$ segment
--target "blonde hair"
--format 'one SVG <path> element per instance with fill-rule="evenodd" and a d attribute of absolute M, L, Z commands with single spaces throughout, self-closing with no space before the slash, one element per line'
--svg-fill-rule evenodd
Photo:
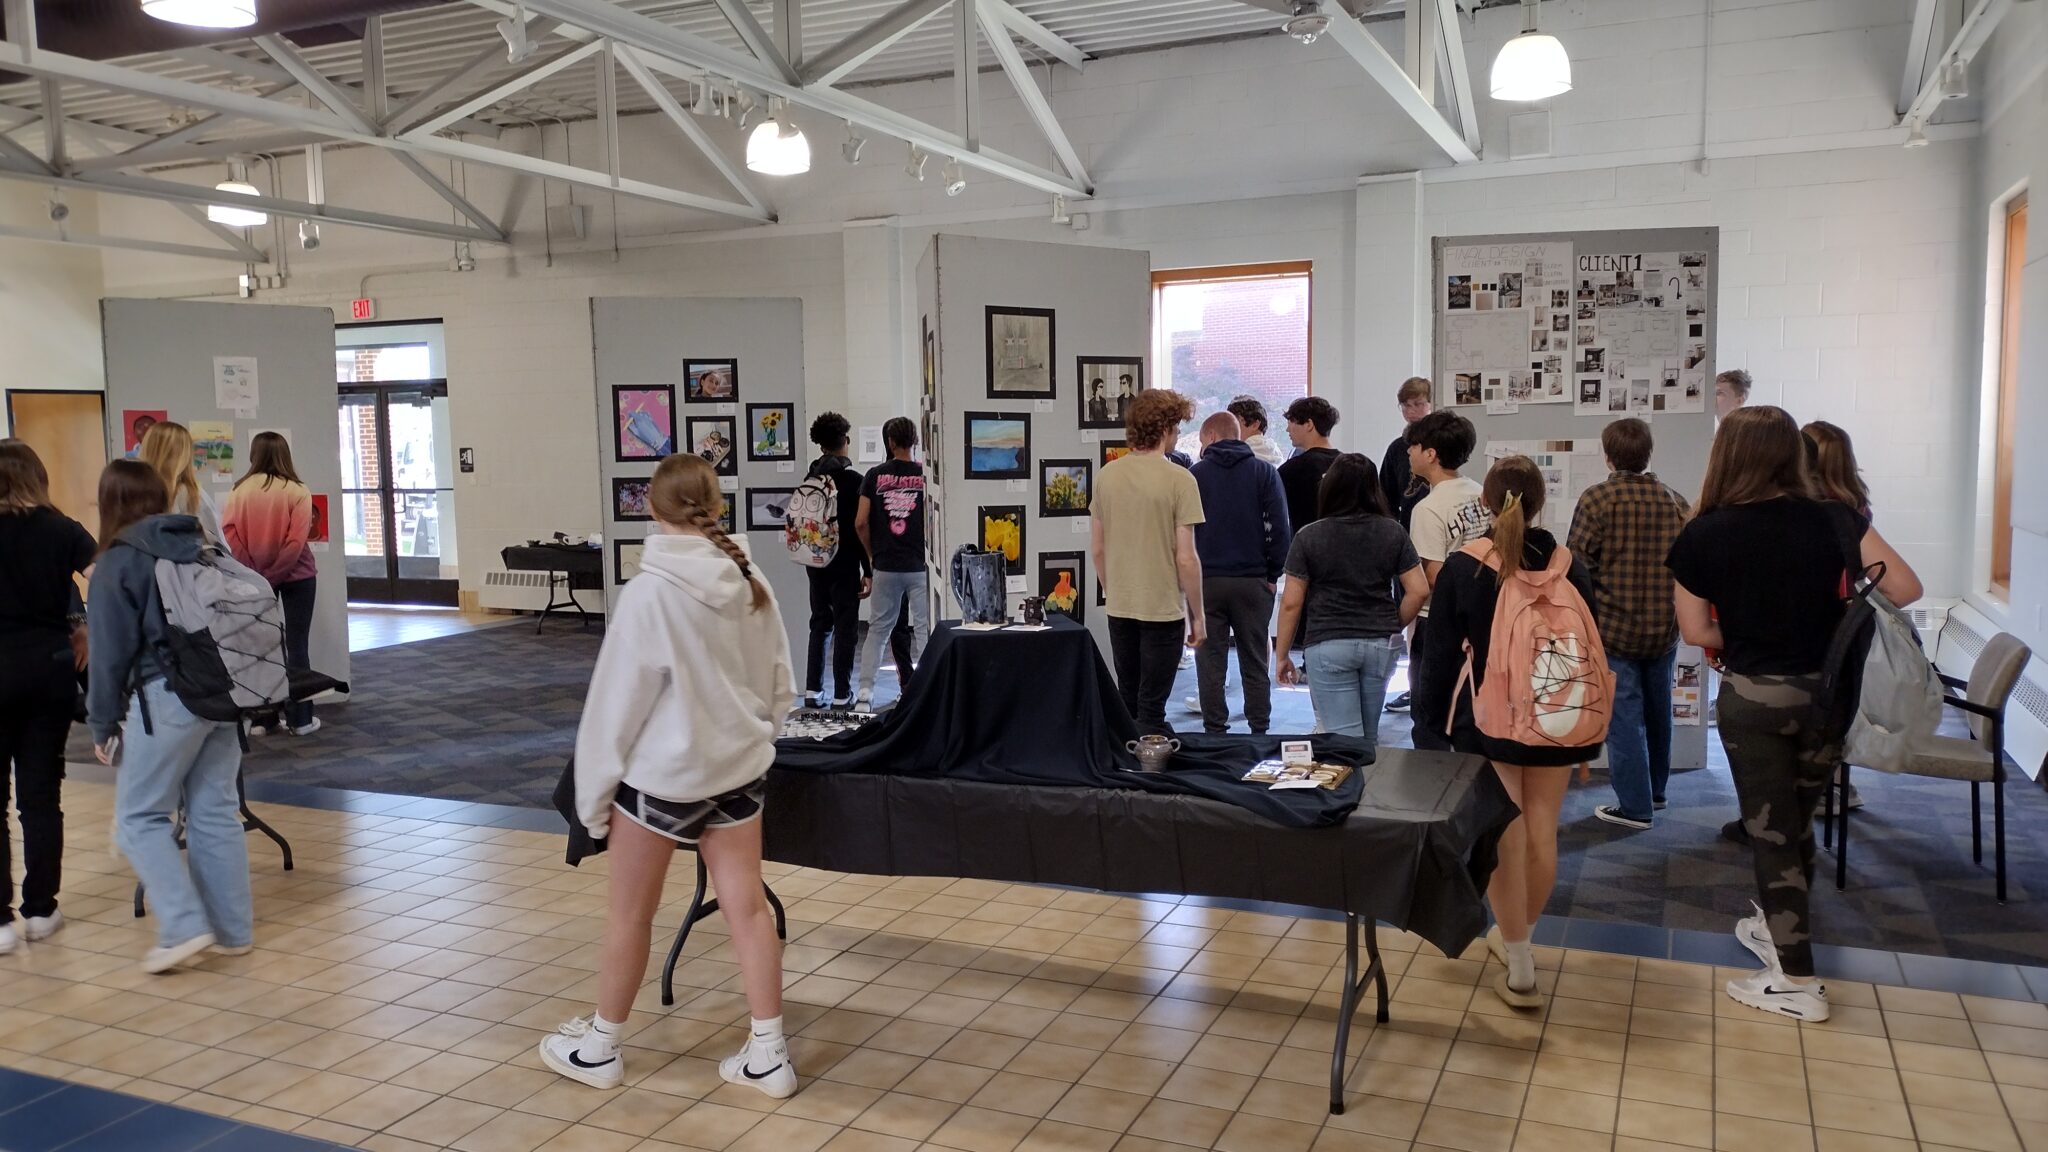
<path fill-rule="evenodd" d="M 1542 510 L 1546 496 L 1545 479 L 1535 462 L 1527 456 L 1517 455 L 1501 459 L 1489 471 L 1483 484 L 1482 503 L 1495 516 L 1492 537 L 1498 562 L 1497 587 L 1504 591 L 1510 579 L 1522 569 L 1527 532 Z"/>
<path fill-rule="evenodd" d="M 196 514 L 201 506 L 201 494 L 194 462 L 194 441 L 188 429 L 182 424 L 166 420 L 152 425 L 144 435 L 138 449 L 138 458 L 154 470 L 163 481 L 169 497 L 168 508 Z"/>
<path fill-rule="evenodd" d="M 754 573 L 745 552 L 721 528 L 719 521 L 725 503 L 714 466 L 694 453 L 680 453 L 664 457 L 650 481 L 649 502 L 656 519 L 666 524 L 690 527 L 700 532 L 727 555 L 739 568 L 752 590 L 752 610 L 758 611 L 769 603 L 769 591 Z"/>
<path fill-rule="evenodd" d="M 1807 443 L 1807 460 L 1812 481 L 1821 495 L 1844 504 L 1861 514 L 1870 504 L 1869 490 L 1862 478 L 1849 435 L 1837 425 L 1824 421 L 1813 421 L 1802 427 L 1801 432 Z"/>

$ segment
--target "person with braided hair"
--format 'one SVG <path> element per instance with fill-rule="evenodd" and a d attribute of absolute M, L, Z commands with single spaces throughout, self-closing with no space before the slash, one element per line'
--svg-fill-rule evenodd
<path fill-rule="evenodd" d="M 576 742 L 574 779 L 578 820 L 610 850 L 609 898 L 596 1008 L 542 1039 L 538 1053 L 547 1066 L 568 1078 L 599 1089 L 618 1088 L 625 1078 L 621 1040 L 648 963 L 652 923 L 673 851 L 679 843 L 698 852 L 718 893 L 753 1020 L 748 1042 L 719 1066 L 724 1079 L 781 1100 L 798 1088 L 782 1028 L 781 949 L 761 879 L 764 783 L 783 718 L 796 695 L 789 643 L 774 596 L 742 547 L 719 528 L 723 497 L 712 465 L 688 452 L 662 459 L 649 485 L 655 532 L 646 539 L 641 570 L 622 590 L 590 683 Z"/>

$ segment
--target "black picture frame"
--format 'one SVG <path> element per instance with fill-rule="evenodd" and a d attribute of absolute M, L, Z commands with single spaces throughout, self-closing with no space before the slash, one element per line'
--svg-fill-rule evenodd
<path fill-rule="evenodd" d="M 1124 428 L 1125 400 L 1121 398 L 1120 385 L 1121 376 L 1130 375 L 1134 384 L 1129 397 L 1133 399 L 1146 388 L 1143 357 L 1082 357 L 1076 359 L 1076 396 L 1078 425 L 1082 428 Z M 1096 379 L 1102 380 L 1105 387 L 1100 404 L 1091 405 L 1091 388 Z"/>
<path fill-rule="evenodd" d="M 640 559 L 645 547 L 645 539 L 613 539 L 613 581 L 615 585 L 624 585 L 632 577 L 624 571 L 626 562 L 630 555 L 635 570 L 634 575 L 638 572 Z"/>
<path fill-rule="evenodd" d="M 614 477 L 611 482 L 612 494 L 611 519 L 617 522 L 650 522 L 653 518 L 648 496 L 652 477 L 636 476 L 632 477 Z M 637 507 L 639 511 L 628 511 L 628 507 Z"/>
<path fill-rule="evenodd" d="M 795 405 L 790 403 L 750 403 L 745 406 L 746 419 L 744 427 L 747 434 L 747 448 L 746 457 L 749 462 L 792 460 L 796 458 L 796 443 L 794 439 L 796 428 Z M 783 418 L 780 422 L 779 448 L 762 451 L 760 419 L 771 412 L 779 412 Z"/>
<path fill-rule="evenodd" d="M 1098 466 L 1105 466 L 1130 452 L 1126 439 L 1105 439 L 1098 442 Z M 1110 455 L 1114 449 L 1117 455 Z"/>
<path fill-rule="evenodd" d="M 1094 473 L 1094 460 L 1082 459 L 1046 459 L 1038 462 L 1039 513 L 1041 517 L 1066 517 L 1089 516 L 1091 511 Z M 1062 473 L 1071 474 L 1075 469 L 1080 472 L 1079 504 L 1071 504 L 1063 500 L 1055 504 L 1053 483 Z"/>
<path fill-rule="evenodd" d="M 1077 623 L 1085 623 L 1086 587 L 1086 552 L 1074 551 L 1041 553 L 1038 558 L 1038 572 L 1036 595 L 1046 598 L 1046 611 L 1067 616 Z M 1068 596 L 1071 602 L 1065 607 L 1057 606 L 1053 594 L 1058 585 L 1058 579 L 1061 572 L 1072 572 Z"/>
<path fill-rule="evenodd" d="M 936 359 L 935 334 L 932 330 L 929 317 L 925 316 L 921 320 L 922 382 L 922 409 L 928 413 L 936 409 Z"/>
<path fill-rule="evenodd" d="M 1026 574 L 1028 562 L 1028 518 L 1026 505 L 986 505 L 977 507 L 974 543 L 986 550 L 995 551 L 1000 549 L 990 548 L 990 521 L 1013 520 L 1017 538 L 1017 553 L 1014 561 L 1010 560 L 1005 550 L 1005 576 L 1020 576 Z"/>
<path fill-rule="evenodd" d="M 963 414 L 963 479 L 1027 479 L 1031 477 L 1031 415 L 1027 412 L 982 412 L 968 411 Z M 998 424 L 1007 425 L 1012 423 L 1021 425 L 1022 442 L 1012 460 L 1006 461 L 995 458 L 1007 449 L 1008 433 L 989 427 Z M 977 467 L 977 428 L 990 443 L 980 451 L 988 453 L 982 461 L 985 467 Z"/>
<path fill-rule="evenodd" d="M 985 308 L 985 328 L 986 395 L 990 400 L 1047 399 L 1057 397 L 1056 370 L 1057 361 L 1055 312 L 1051 309 L 990 305 Z M 1043 367 L 999 367 L 999 345 L 1017 339 L 1026 342 L 1020 351 L 1028 358 L 1040 355 L 1042 351 L 1035 347 L 1038 337 L 1034 330 L 1039 321 L 1043 322 Z M 1013 329 L 998 336 L 998 322 L 1011 320 L 1024 321 L 1021 332 Z M 1030 377 L 1029 386 L 1018 387 L 1018 380 L 1024 376 Z"/>
<path fill-rule="evenodd" d="M 612 424 L 615 463 L 654 463 L 675 451 L 677 425 L 674 387 L 668 385 L 612 385 L 609 416 Z M 663 415 L 646 407 L 651 401 L 656 409 L 666 405 L 665 430 L 661 427 Z M 646 415 L 646 420 L 637 423 L 626 413 L 629 403 L 634 414 Z M 666 444 L 654 444 L 651 439 L 666 431 Z"/>
<path fill-rule="evenodd" d="M 686 418 L 684 448 L 713 464 L 715 472 L 721 476 L 738 476 L 737 466 L 741 452 L 737 437 L 737 419 L 729 416 L 691 416 Z M 715 448 L 701 448 L 699 442 L 715 434 L 722 435 L 725 447 L 722 454 L 714 455 Z"/>
<path fill-rule="evenodd" d="M 736 528 L 737 493 L 728 494 L 721 493 L 723 497 L 721 512 L 718 518 L 720 529 L 730 537 L 738 534 Z"/>
<path fill-rule="evenodd" d="M 683 401 L 687 404 L 733 403 L 740 399 L 740 389 L 736 359 L 690 358 L 683 361 Z M 712 388 L 712 379 L 705 374 L 723 370 L 725 374 L 723 387 Z"/>
<path fill-rule="evenodd" d="M 747 531 L 782 531 L 786 526 L 782 513 L 786 511 L 788 499 L 794 494 L 794 487 L 769 488 L 765 486 L 745 490 L 746 520 L 745 527 Z M 757 514 L 766 506 L 761 501 L 772 501 L 778 498 L 782 501 L 778 506 L 783 512 L 775 512 L 765 518 Z"/>

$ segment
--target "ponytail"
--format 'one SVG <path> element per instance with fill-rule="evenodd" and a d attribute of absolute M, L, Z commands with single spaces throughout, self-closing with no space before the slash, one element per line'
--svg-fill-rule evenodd
<path fill-rule="evenodd" d="M 769 592 L 755 573 L 743 549 L 725 533 L 720 524 L 717 512 L 723 500 L 715 470 L 711 464 L 693 453 L 672 454 L 662 460 L 650 482 L 649 502 L 656 518 L 664 523 L 688 526 L 700 532 L 735 563 L 751 588 L 751 611 L 759 611 L 769 603 Z"/>
<path fill-rule="evenodd" d="M 1544 506 L 1546 491 L 1544 477 L 1535 462 L 1526 456 L 1517 455 L 1500 459 L 1488 473 L 1483 486 L 1482 502 L 1494 518 L 1492 537 L 1498 565 L 1497 589 L 1504 590 L 1512 577 L 1522 570 L 1527 533 Z"/>

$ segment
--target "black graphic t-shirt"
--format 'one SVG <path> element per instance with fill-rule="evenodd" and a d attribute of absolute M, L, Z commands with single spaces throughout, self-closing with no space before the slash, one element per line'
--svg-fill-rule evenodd
<path fill-rule="evenodd" d="M 925 474 L 922 465 L 913 461 L 893 460 L 871 469 L 861 487 L 861 496 L 870 501 L 869 532 L 873 547 L 873 566 L 877 571 L 898 572 L 917 572 L 923 570 L 925 559 L 924 496 Z"/>

